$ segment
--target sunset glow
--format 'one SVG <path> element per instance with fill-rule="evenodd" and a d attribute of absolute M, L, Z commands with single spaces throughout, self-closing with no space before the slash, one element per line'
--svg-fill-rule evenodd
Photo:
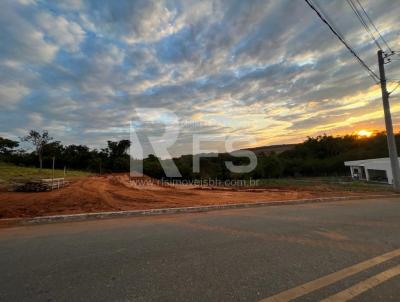
<path fill-rule="evenodd" d="M 366 130 L 362 129 L 364 130 L 359 130 L 357 133 L 358 136 L 363 137 L 371 137 L 373 133 L 374 132 Z"/>
<path fill-rule="evenodd" d="M 364 138 L 384 129 L 381 88 L 370 78 L 357 61 L 304 1 L 289 1 L 151 0 L 92 1 L 7 0 L 1 7 L 0 20 L 3 36 L 9 38 L 0 47 L 0 136 L 16 140 L 26 135 L 26 129 L 46 129 L 59 140 L 69 144 L 83 144 L 100 150 L 105 147 L 108 139 L 127 139 L 130 124 L 138 108 L 157 108 L 171 111 L 179 120 L 178 141 L 168 149 L 173 157 L 192 153 L 192 136 L 207 134 L 220 137 L 241 137 L 247 134 L 255 139 L 253 143 L 246 143 L 246 147 L 299 143 L 310 137 L 322 135 L 353 135 Z M 370 37 L 346 1 L 319 1 L 341 33 L 360 54 L 361 58 L 377 71 L 376 43 L 367 43 Z M 395 49 L 399 49 L 400 7 L 397 1 L 384 0 L 380 1 L 363 0 L 365 8 Z M 392 92 L 391 112 L 396 133 L 400 130 L 400 91 L 395 80 L 400 74 L 400 63 L 387 64 L 387 90 Z M 165 132 L 162 126 L 148 126 L 148 122 L 136 126 L 147 136 L 162 136 Z M 150 116 L 158 122 L 165 122 L 158 116 Z M 384 6 L 385 16 L 379 16 Z"/>

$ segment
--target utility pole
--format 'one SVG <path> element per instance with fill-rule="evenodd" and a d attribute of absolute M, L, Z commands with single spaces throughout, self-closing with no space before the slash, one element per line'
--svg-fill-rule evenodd
<path fill-rule="evenodd" d="M 400 191 L 400 171 L 398 157 L 397 149 L 394 135 L 393 131 L 393 127 L 390 109 L 389 98 L 389 94 L 386 87 L 386 81 L 384 65 L 384 58 L 382 49 L 377 51 L 378 59 L 380 76 L 380 80 L 382 95 L 383 107 L 384 111 L 385 121 L 387 137 L 388 148 L 391 165 L 393 180 L 393 184 L 395 191 Z"/>

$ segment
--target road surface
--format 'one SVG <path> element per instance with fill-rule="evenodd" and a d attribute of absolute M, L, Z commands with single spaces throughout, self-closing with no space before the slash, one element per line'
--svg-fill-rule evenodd
<path fill-rule="evenodd" d="M 400 301 L 400 198 L 366 200 L 217 211 L 205 213 L 92 221 L 0 229 L 0 301 L 288 301 L 293 299 L 300 301 Z"/>

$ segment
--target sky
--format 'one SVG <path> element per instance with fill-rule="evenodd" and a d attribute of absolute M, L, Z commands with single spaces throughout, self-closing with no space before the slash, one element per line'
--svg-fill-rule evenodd
<path fill-rule="evenodd" d="M 255 138 L 242 146 L 255 146 L 301 142 L 308 136 L 316 136 L 324 133 L 336 135 L 351 133 L 360 129 L 381 130 L 384 126 L 379 86 L 375 84 L 355 59 L 302 0 L 258 1 L 229 0 L 223 1 L 168 0 L 164 1 L 136 0 L 103 1 L 89 0 L 42 1 L 37 0 L 2 0 L 0 6 L 0 136 L 16 139 L 26 134 L 29 129 L 47 129 L 54 138 L 66 144 L 84 144 L 94 148 L 104 147 L 107 140 L 129 139 L 130 124 L 131 120 L 144 136 L 162 136 L 172 115 L 177 117 L 179 132 L 177 140 L 171 148 L 171 155 L 192 153 L 192 134 L 221 138 L 249 136 Z M 356 18 L 346 1 L 314 0 L 328 15 L 349 43 L 377 73 L 376 46 Z M 360 0 L 393 50 L 400 50 L 400 6 L 397 0 Z M 399 94 L 392 93 L 392 110 L 395 127 L 400 123 Z M 386 65 L 388 79 L 400 79 L 400 60 Z"/>

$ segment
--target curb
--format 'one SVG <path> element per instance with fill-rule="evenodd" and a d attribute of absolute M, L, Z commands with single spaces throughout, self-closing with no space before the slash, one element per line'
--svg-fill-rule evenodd
<path fill-rule="evenodd" d="M 399 197 L 399 194 L 391 194 L 389 195 L 372 195 L 350 196 L 331 197 L 308 199 L 301 199 L 277 201 L 270 201 L 250 203 L 227 204 L 221 205 L 198 206 L 190 207 L 168 208 L 141 210 L 119 211 L 74 214 L 47 216 L 42 216 L 30 218 L 14 218 L 0 219 L 0 226 L 27 225 L 63 222 L 73 222 L 91 220 L 116 218 L 131 217 L 136 217 L 151 216 L 171 214 L 195 213 L 231 209 L 250 208 L 257 207 L 270 206 L 299 205 L 313 203 L 318 203 L 339 201 L 380 198 L 390 198 Z"/>

